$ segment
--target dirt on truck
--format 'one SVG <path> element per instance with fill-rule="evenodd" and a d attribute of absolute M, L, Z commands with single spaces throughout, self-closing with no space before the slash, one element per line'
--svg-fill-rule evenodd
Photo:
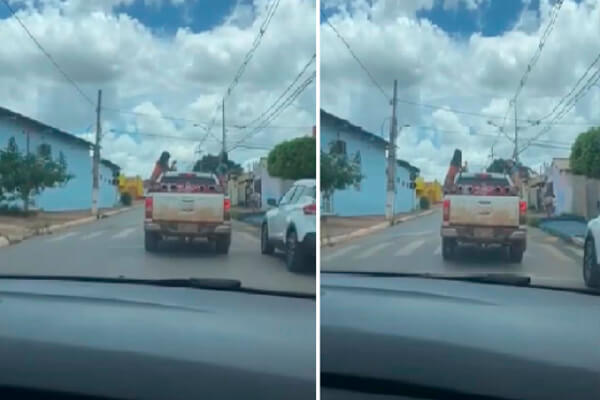
<path fill-rule="evenodd" d="M 167 172 L 150 188 L 145 201 L 145 247 L 147 251 L 155 251 L 158 247 L 160 241 L 164 239 L 173 238 L 192 240 L 199 238 L 204 238 L 215 243 L 216 251 L 220 253 L 228 253 L 231 241 L 231 233 L 230 200 L 226 195 L 223 188 L 215 175 L 211 174 L 191 172 L 187 173 Z"/>
<path fill-rule="evenodd" d="M 509 258 L 513 262 L 521 262 L 526 246 L 526 220 L 527 204 L 519 198 L 518 189 L 508 175 L 495 173 L 471 173 L 465 172 L 455 166 L 460 164 L 460 153 L 457 149 L 445 181 L 443 205 L 443 219 L 441 228 L 442 246 L 442 255 L 444 259 L 451 259 L 455 254 L 458 246 L 463 244 L 476 245 L 481 247 L 494 246 L 504 246 L 508 251 Z"/>

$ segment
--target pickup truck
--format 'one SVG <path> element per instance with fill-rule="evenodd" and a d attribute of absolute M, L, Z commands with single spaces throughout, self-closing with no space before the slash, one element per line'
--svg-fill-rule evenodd
<path fill-rule="evenodd" d="M 171 237 L 187 239 L 205 238 L 211 241 L 215 242 L 216 252 L 223 254 L 228 253 L 231 241 L 231 231 L 230 202 L 218 180 L 213 174 L 191 172 L 185 173 L 167 172 L 148 191 L 145 201 L 145 218 L 144 222 L 145 242 L 145 250 L 150 251 L 156 251 L 161 239 Z"/>
<path fill-rule="evenodd" d="M 453 257 L 459 244 L 475 244 L 480 246 L 497 245 L 508 247 L 510 262 L 521 262 L 526 248 L 526 240 L 527 236 L 526 221 L 527 203 L 520 199 L 517 188 L 513 184 L 511 179 L 507 175 L 492 173 L 460 173 L 450 188 L 446 188 L 443 203 L 443 219 L 441 228 L 442 246 L 442 255 L 445 260 Z"/>

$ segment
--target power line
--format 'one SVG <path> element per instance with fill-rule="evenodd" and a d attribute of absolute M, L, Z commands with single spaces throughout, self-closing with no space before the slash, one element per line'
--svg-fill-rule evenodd
<path fill-rule="evenodd" d="M 546 42 L 553 29 L 564 0 L 558 0 L 554 5 L 551 11 L 549 20 L 545 28 L 542 33 L 535 51 L 531 58 L 515 92 L 515 93 L 510 102 L 504 117 L 502 126 L 505 127 L 507 118 L 512 106 L 516 107 L 516 101 L 527 82 L 530 73 L 539 59 Z"/>
<path fill-rule="evenodd" d="M 227 88 L 223 98 L 219 101 L 208 126 L 206 134 L 199 145 L 200 147 L 202 145 L 209 135 L 215 137 L 212 134 L 212 130 L 215 124 L 219 112 L 222 108 L 225 99 L 229 97 L 232 91 L 238 83 L 247 66 L 253 57 L 256 50 L 260 44 L 264 35 L 267 30 L 272 19 L 279 5 L 280 0 L 274 0 L 271 5 L 267 10 L 267 15 L 261 25 L 258 33 L 250 49 L 246 54 L 231 83 Z M 219 142 L 221 141 L 217 138 L 214 138 Z"/>
<path fill-rule="evenodd" d="M 61 74 L 77 91 L 88 103 L 95 107 L 96 103 L 90 97 L 86 95 L 80 87 L 60 66 L 54 59 L 50 53 L 46 50 L 34 36 L 23 22 L 16 14 L 16 12 L 11 6 L 8 2 L 8 0 L 1 0 L 7 8 L 20 25 L 42 53 L 48 58 L 53 65 Z"/>
<path fill-rule="evenodd" d="M 233 149 L 243 142 L 257 133 L 263 129 L 269 126 L 271 122 L 278 118 L 281 113 L 286 110 L 307 87 L 313 82 L 316 77 L 316 71 L 315 71 L 306 79 L 279 105 L 265 118 L 261 124 L 249 132 L 243 137 L 236 142 L 229 150 Z"/>
<path fill-rule="evenodd" d="M 155 115 L 141 112 L 129 111 L 111 107 L 107 107 L 103 106 L 102 110 L 122 114 L 130 115 L 174 121 L 184 122 L 192 124 L 196 126 L 204 125 L 205 129 L 208 124 L 207 122 L 204 122 L 182 117 L 165 115 Z M 271 126 L 271 128 L 282 129 L 304 129 L 311 128 L 313 125 L 277 125 L 275 126 Z M 238 124 L 227 124 L 226 127 L 233 129 L 245 129 L 248 127 L 246 125 Z"/>
<path fill-rule="evenodd" d="M 355 60 L 367 75 L 376 88 L 380 91 L 387 101 L 391 101 L 391 98 L 377 81 L 368 69 L 356 54 L 353 50 L 349 44 L 325 15 L 321 9 L 321 14 L 322 18 L 327 24 L 334 32 L 340 40 L 345 46 Z"/>
<path fill-rule="evenodd" d="M 289 91 L 297 82 L 315 60 L 316 58 L 316 52 L 303 67 L 301 70 L 293 80 L 286 88 L 276 100 L 268 107 L 257 117 L 250 122 L 244 125 L 243 128 L 247 128 L 253 125 L 259 121 L 265 116 L 266 116 L 268 112 L 272 110 L 275 106 Z"/>
<path fill-rule="evenodd" d="M 595 70 L 591 75 L 587 76 L 593 67 L 597 65 L 600 60 L 600 54 L 599 54 L 575 85 L 567 95 L 558 102 L 563 107 L 555 113 L 550 122 L 545 126 L 533 137 L 528 140 L 532 141 L 536 140 L 540 137 L 548 132 L 552 129 L 552 122 L 558 121 L 571 111 L 579 100 L 586 95 L 589 90 L 596 85 L 597 82 L 600 81 L 600 68 Z M 575 94 L 570 96 L 580 84 L 586 77 L 588 78 Z M 522 152 L 529 146 L 529 142 L 519 151 Z"/>

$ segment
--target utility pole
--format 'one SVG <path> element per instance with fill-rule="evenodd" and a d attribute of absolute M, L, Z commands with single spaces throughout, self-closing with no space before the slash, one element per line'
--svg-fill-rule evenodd
<path fill-rule="evenodd" d="M 387 183 L 385 213 L 386 219 L 390 221 L 393 221 L 395 210 L 395 187 L 396 165 L 396 115 L 397 93 L 397 80 L 394 80 L 392 107 L 392 118 L 390 126 L 390 134 L 388 156 Z"/>
<path fill-rule="evenodd" d="M 517 115 L 517 102 L 515 97 L 514 102 L 514 145 L 513 158 L 515 162 L 518 162 L 518 136 Z"/>
<path fill-rule="evenodd" d="M 225 100 L 223 97 L 222 104 L 222 152 L 221 159 L 223 164 L 225 164 L 226 150 L 226 140 L 225 119 Z"/>
<path fill-rule="evenodd" d="M 101 127 L 101 106 L 102 90 L 98 90 L 97 111 L 97 117 L 95 143 L 93 153 L 93 171 L 92 169 L 93 176 L 92 199 L 92 215 L 98 216 L 98 206 L 99 184 L 99 175 L 100 153 Z"/>

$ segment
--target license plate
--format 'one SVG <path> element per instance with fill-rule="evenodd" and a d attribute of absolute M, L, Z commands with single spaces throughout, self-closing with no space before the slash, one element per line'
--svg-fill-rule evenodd
<path fill-rule="evenodd" d="M 490 228 L 475 228 L 474 231 L 474 236 L 480 238 L 491 238 L 493 235 L 493 230 Z"/>
<path fill-rule="evenodd" d="M 179 232 L 188 233 L 196 233 L 198 230 L 196 225 L 194 224 L 178 224 L 178 230 Z"/>

